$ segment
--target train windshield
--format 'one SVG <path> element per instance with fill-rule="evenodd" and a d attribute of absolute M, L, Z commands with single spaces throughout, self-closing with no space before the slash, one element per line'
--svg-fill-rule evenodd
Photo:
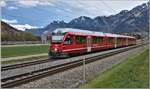
<path fill-rule="evenodd" d="M 63 35 L 53 35 L 52 38 L 52 43 L 54 44 L 58 44 L 62 43 Z"/>

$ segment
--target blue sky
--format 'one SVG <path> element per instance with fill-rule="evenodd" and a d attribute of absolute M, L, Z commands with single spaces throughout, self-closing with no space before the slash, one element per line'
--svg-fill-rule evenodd
<path fill-rule="evenodd" d="M 147 0 L 135 0 L 133 1 L 125 0 L 84 0 L 80 1 L 82 0 L 1 0 L 1 20 L 2 20 L 8 23 L 12 26 L 18 28 L 19 30 L 23 30 L 26 28 L 34 28 L 43 27 L 55 20 L 63 20 L 66 22 L 68 22 L 74 18 L 81 16 L 87 16 L 93 18 L 97 16 L 107 16 L 119 13 L 122 10 L 130 10 L 136 6 L 149 1 Z"/>

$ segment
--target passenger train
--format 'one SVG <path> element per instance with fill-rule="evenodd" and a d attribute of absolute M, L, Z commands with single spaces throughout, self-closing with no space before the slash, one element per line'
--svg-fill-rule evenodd
<path fill-rule="evenodd" d="M 49 57 L 67 57 L 73 55 L 81 54 L 86 53 L 98 51 L 109 49 L 121 47 L 127 47 L 125 46 L 135 45 L 136 43 L 136 38 L 131 36 L 120 35 L 116 34 L 106 33 L 100 32 L 96 32 L 84 30 L 69 28 L 59 28 L 55 30 L 51 33 L 50 37 L 50 42 Z"/>

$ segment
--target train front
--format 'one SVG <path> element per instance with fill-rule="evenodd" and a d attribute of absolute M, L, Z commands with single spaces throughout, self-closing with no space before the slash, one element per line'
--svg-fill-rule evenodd
<path fill-rule="evenodd" d="M 60 57 L 63 56 L 62 50 L 62 46 L 64 35 L 61 33 L 52 33 L 50 37 L 50 44 L 49 55 L 50 59 L 51 57 L 54 58 Z"/>

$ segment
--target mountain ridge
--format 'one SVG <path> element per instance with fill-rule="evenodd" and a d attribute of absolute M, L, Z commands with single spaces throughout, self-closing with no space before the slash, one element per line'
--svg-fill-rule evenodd
<path fill-rule="evenodd" d="M 72 19 L 71 21 L 67 23 L 63 21 L 54 21 L 48 25 L 43 28 L 35 29 L 26 29 L 25 31 L 33 34 L 39 36 L 45 31 L 49 31 L 50 32 L 56 29 L 57 28 L 74 28 L 86 30 L 95 31 L 107 32 L 114 33 L 126 33 L 130 32 L 130 33 L 134 32 L 138 32 L 143 31 L 148 32 L 149 25 L 148 24 L 149 15 L 148 11 L 149 9 L 149 5 L 148 3 L 144 3 L 144 4 L 137 6 L 130 10 L 123 10 L 119 12 L 119 13 L 115 15 L 105 16 L 98 16 L 92 19 L 92 18 L 85 16 L 81 16 L 77 18 Z"/>

